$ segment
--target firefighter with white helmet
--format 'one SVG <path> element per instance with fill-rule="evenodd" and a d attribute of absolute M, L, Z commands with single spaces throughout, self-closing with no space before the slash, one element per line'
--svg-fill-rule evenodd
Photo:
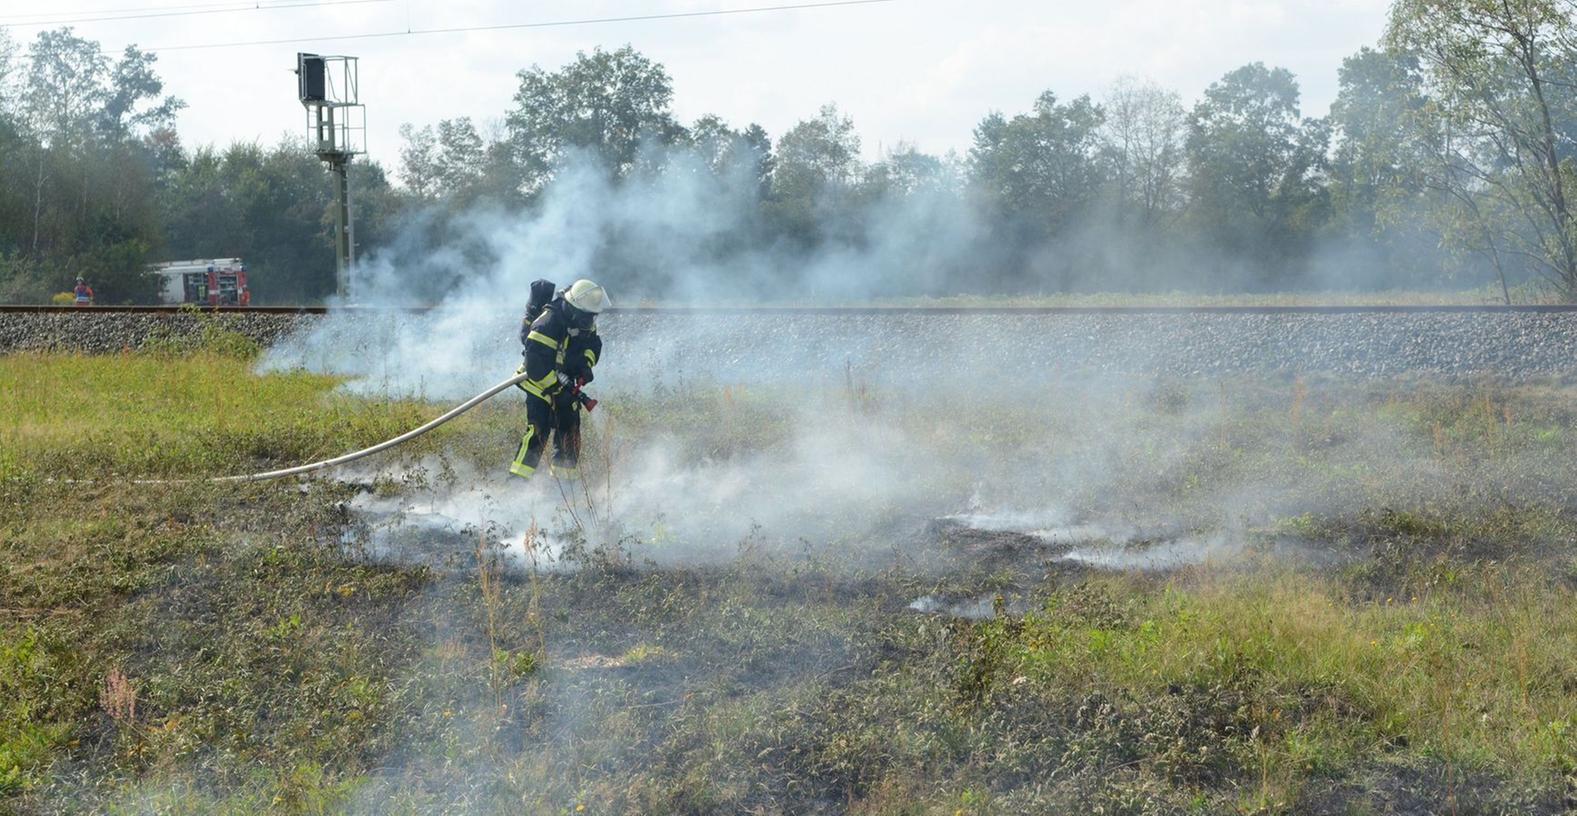
<path fill-rule="evenodd" d="M 508 472 L 529 479 L 538 467 L 550 434 L 556 434 L 553 475 L 567 479 L 577 478 L 580 442 L 581 407 L 595 404 L 580 394 L 580 388 L 591 381 L 603 344 L 595 329 L 595 316 L 611 304 L 602 286 L 582 278 L 556 294 L 552 282 L 544 280 L 533 282 L 521 331 L 524 361 L 518 372 L 528 375 L 518 386 L 527 393 L 527 428 Z"/>

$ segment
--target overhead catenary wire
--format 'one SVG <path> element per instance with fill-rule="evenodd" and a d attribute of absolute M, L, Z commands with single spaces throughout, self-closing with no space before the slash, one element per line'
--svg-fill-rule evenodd
<path fill-rule="evenodd" d="M 133 13 L 94 17 L 68 17 L 45 20 L 35 20 L 11 22 L 0 20 L 0 27 L 43 27 L 58 25 L 204 15 L 293 9 L 319 7 L 346 6 L 393 2 L 395 0 L 297 0 L 290 2 L 262 5 L 257 3 L 241 5 L 234 3 L 210 6 L 174 7 L 169 8 L 187 8 L 188 10 L 149 11 L 145 13 Z"/>
<path fill-rule="evenodd" d="M 143 5 L 79 10 L 53 9 L 46 11 L 10 13 L 0 17 L 6 20 L 46 18 L 63 16 L 78 17 L 107 14 L 127 14 L 148 12 L 205 9 L 225 7 L 245 6 L 249 8 L 269 5 L 289 1 L 284 0 L 225 0 L 221 2 L 170 4 L 150 6 Z"/>
<path fill-rule="evenodd" d="M 64 16 L 81 17 L 103 14 L 126 14 L 147 12 L 232 7 L 239 5 L 255 6 L 263 4 L 258 0 L 247 4 L 242 0 L 226 0 L 226 2 L 213 2 L 197 4 L 142 6 L 74 10 L 54 9 L 47 11 L 11 13 L 0 17 L 0 23 L 9 20 L 47 18 Z M 268 2 L 281 2 L 281 0 L 268 0 Z"/>
<path fill-rule="evenodd" d="M 830 0 L 826 2 L 801 3 L 701 11 L 661 13 L 607 17 L 415 29 L 335 35 L 297 37 L 261 40 L 203 43 L 154 47 L 143 50 L 150 52 L 160 52 L 321 42 L 363 40 L 412 36 L 605 24 L 625 23 L 804 10 L 873 5 L 900 2 L 900 0 Z"/>

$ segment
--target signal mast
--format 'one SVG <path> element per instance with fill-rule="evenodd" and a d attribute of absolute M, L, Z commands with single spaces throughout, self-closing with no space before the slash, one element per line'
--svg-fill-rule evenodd
<path fill-rule="evenodd" d="M 359 101 L 359 80 L 358 57 L 297 53 L 298 97 L 307 114 L 308 138 L 318 158 L 327 164 L 335 184 L 336 293 L 342 300 L 348 296 L 349 273 L 355 262 L 354 230 L 348 180 L 348 164 L 355 155 L 365 154 L 365 108 Z"/>

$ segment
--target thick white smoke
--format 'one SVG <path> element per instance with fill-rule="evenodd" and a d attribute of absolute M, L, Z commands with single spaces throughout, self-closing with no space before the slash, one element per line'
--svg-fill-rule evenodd
<path fill-rule="evenodd" d="M 1198 526 L 1267 518 L 1289 510 L 1337 507 L 1351 496 L 1309 494 L 1295 470 L 1212 480 L 1211 488 L 1175 502 L 1190 518 L 1158 518 L 1134 496 L 1169 490 L 1223 445 L 1218 425 L 1232 421 L 1227 395 L 1206 376 L 1176 387 L 1182 408 L 1158 407 L 1155 381 L 1177 374 L 1164 361 L 1188 318 L 1091 320 L 1047 346 L 1044 323 L 1022 316 L 763 316 L 613 313 L 598 321 L 607 346 L 592 390 L 614 404 L 745 383 L 775 397 L 790 438 L 747 445 L 728 455 L 697 454 L 687 443 L 716 418 L 693 415 L 645 426 L 600 486 L 598 539 L 663 542 L 658 561 L 725 555 L 746 535 L 827 540 L 893 533 L 951 513 L 1020 512 L 1043 518 L 1026 529 L 1157 527 L 1196 533 Z M 609 283 L 615 305 L 633 305 L 635 290 L 677 301 L 760 302 L 797 290 L 821 296 L 868 298 L 894 282 L 957 262 L 978 239 L 971 217 L 921 195 L 902 198 L 869 228 L 870 242 L 813 255 L 767 245 L 717 249 L 749 231 L 748 185 L 680 152 L 660 171 L 615 182 L 593 163 L 571 161 L 527 213 L 481 210 L 451 221 L 447 241 L 428 245 L 418 224 L 405 242 L 371 254 L 354 276 L 352 304 L 270 349 L 260 365 L 266 370 L 302 368 L 345 376 L 349 390 L 455 402 L 507 377 L 520 361 L 519 322 L 529 284 L 534 279 L 624 281 L 630 292 Z M 555 524 L 565 496 L 501 478 L 514 442 L 501 439 L 493 470 L 475 478 L 471 489 L 508 498 L 427 509 L 479 528 L 492 524 L 513 531 Z M 1425 472 L 1393 430 L 1364 423 L 1347 431 L 1372 435 L 1363 449 L 1339 446 L 1329 457 L 1356 452 L 1369 469 L 1378 451 L 1392 451 L 1398 470 Z M 1248 444 L 1286 452 L 1289 464 L 1300 460 L 1288 438 L 1266 438 Z M 868 388 L 875 410 L 851 410 L 847 401 Z M 601 434 L 601 412 L 588 423 L 588 435 Z M 439 305 L 419 313 L 400 309 L 431 302 Z"/>
<path fill-rule="evenodd" d="M 812 254 L 789 246 L 752 244 L 755 185 L 742 175 L 750 169 L 743 164 L 715 172 L 693 152 L 678 150 L 665 156 L 661 170 L 614 180 L 592 160 L 569 160 L 531 209 L 519 212 L 482 208 L 449 220 L 437 231 L 418 217 L 391 246 L 373 249 L 352 273 L 350 302 L 336 305 L 380 309 L 436 306 L 420 315 L 340 310 L 308 332 L 270 350 L 263 369 L 302 367 L 355 377 L 353 388 L 448 398 L 475 391 L 509 373 L 519 353 L 515 334 L 530 282 L 543 277 L 562 285 L 584 276 L 606 284 L 616 306 L 652 299 L 668 303 L 754 303 L 805 299 L 858 301 L 889 292 L 922 291 L 925 278 L 966 263 L 979 235 L 975 217 L 954 198 L 929 194 L 894 195 L 862 231 L 866 238 L 857 245 L 836 242 Z M 612 382 L 625 387 L 663 373 L 623 368 L 628 353 L 608 357 Z M 640 342 L 703 344 L 707 338 L 685 337 L 676 324 L 671 336 L 646 336 Z M 625 339 L 605 330 L 615 344 Z"/>

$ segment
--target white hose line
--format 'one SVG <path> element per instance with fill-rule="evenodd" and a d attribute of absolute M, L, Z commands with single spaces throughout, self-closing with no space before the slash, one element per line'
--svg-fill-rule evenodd
<path fill-rule="evenodd" d="M 471 409 L 502 391 L 526 379 L 528 375 L 522 372 L 475 396 L 438 417 L 419 427 L 397 437 L 367 448 L 330 459 L 289 468 L 252 474 L 196 479 L 158 480 L 130 480 L 135 484 L 187 484 L 200 482 L 215 483 L 231 483 L 265 481 L 322 470 L 351 462 L 380 452 L 407 442 L 429 432 Z"/>

